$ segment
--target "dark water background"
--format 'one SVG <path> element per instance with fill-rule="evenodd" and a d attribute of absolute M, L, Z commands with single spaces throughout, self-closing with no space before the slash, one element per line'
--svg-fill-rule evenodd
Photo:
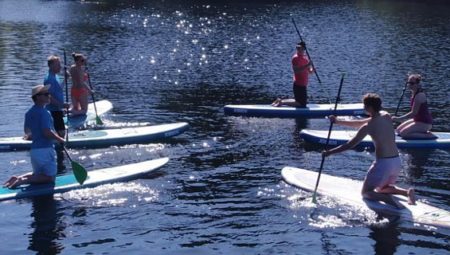
<path fill-rule="evenodd" d="M 261 1 L 137 1 L 8 1 L 0 1 L 0 129 L 2 137 L 22 135 L 23 113 L 31 106 L 30 87 L 41 82 L 46 71 L 46 57 L 50 54 L 77 51 L 87 54 L 97 98 L 111 100 L 115 109 L 105 118 L 109 124 L 147 122 L 154 123 L 189 122 L 191 128 L 182 135 L 163 143 L 90 150 L 72 150 L 73 157 L 88 170 L 168 156 L 172 160 L 164 167 L 143 179 L 66 193 L 52 198 L 14 200 L 0 203 L 0 254 L 224 254 L 450 254 L 449 230 L 418 227 L 406 222 L 391 225 L 385 221 L 378 222 L 373 214 L 361 213 L 330 198 L 320 196 L 317 208 L 309 202 L 312 193 L 299 190 L 284 183 L 280 173 L 282 167 L 289 165 L 315 170 L 320 166 L 320 149 L 306 144 L 297 137 L 302 128 L 328 129 L 328 122 L 323 119 L 307 120 L 224 117 L 222 106 L 233 103 L 270 103 L 275 97 L 291 95 L 291 60 L 298 37 L 291 22 L 294 17 L 309 47 L 310 52 L 323 82 L 321 87 L 312 76 L 310 80 L 310 102 L 327 103 L 336 95 L 341 72 L 347 73 L 342 95 L 343 102 L 358 102 L 365 92 L 376 92 L 382 96 L 387 110 L 394 111 L 407 74 L 414 71 L 424 74 L 436 131 L 449 131 L 450 86 L 450 5 L 442 1 Z M 402 150 L 403 172 L 398 183 L 403 186 L 414 186 L 422 199 L 438 207 L 450 210 L 449 181 L 450 177 L 449 150 Z M 372 152 L 349 151 L 326 159 L 323 172 L 362 180 L 373 158 Z M 30 169 L 29 154 L 25 152 L 0 153 L 1 180 Z M 408 109 L 408 92 L 400 110 L 404 114 Z"/>

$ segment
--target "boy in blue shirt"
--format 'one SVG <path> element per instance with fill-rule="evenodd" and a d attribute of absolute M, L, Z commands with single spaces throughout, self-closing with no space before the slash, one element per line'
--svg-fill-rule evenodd
<path fill-rule="evenodd" d="M 25 115 L 25 121 L 24 125 L 25 139 L 31 139 L 32 141 L 31 149 L 30 153 L 33 172 L 24 174 L 24 175 L 11 177 L 4 185 L 4 187 L 13 188 L 23 184 L 49 183 L 54 182 L 57 171 L 56 166 L 56 157 L 54 147 L 54 140 L 63 144 L 65 139 L 61 137 L 54 131 L 52 115 L 44 108 L 50 101 L 50 95 L 48 91 L 50 86 L 38 85 L 32 88 L 32 97 L 34 104 L 27 112 Z"/>

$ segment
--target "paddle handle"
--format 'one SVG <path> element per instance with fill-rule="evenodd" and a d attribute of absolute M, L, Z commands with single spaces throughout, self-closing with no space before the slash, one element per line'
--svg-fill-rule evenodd
<path fill-rule="evenodd" d="M 310 62 L 314 72 L 316 76 L 319 83 L 321 84 L 321 81 L 315 67 L 313 62 L 311 58 L 305 43 L 305 51 Z M 304 44 L 304 41 L 297 27 L 294 19 L 293 18 L 291 19 L 298 35 L 302 43 L 303 42 Z"/>
<path fill-rule="evenodd" d="M 317 190 L 320 180 L 321 174 L 325 160 L 325 158 L 322 154 L 322 158 L 318 174 L 318 177 L 316 182 L 314 191 L 313 196 L 313 202 L 316 203 L 316 196 Z M 333 114 L 336 114 L 337 107 L 339 100 L 343 84 L 345 75 L 345 73 L 343 73 L 341 77 L 339 88 L 334 107 Z M 330 122 L 330 124 L 329 128 L 326 142 L 325 147 L 328 147 L 331 133 L 333 126 L 333 122 Z"/>

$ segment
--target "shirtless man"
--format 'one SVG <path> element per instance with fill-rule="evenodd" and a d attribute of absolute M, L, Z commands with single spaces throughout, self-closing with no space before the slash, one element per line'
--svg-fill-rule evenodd
<path fill-rule="evenodd" d="M 366 135 L 370 135 L 375 146 L 375 152 L 376 158 L 369 169 L 365 178 L 361 192 L 363 197 L 370 200 L 382 201 L 402 210 L 404 206 L 396 202 L 389 194 L 399 194 L 408 197 L 408 204 L 415 205 L 415 198 L 414 189 L 410 188 L 407 190 L 394 186 L 401 169 L 401 163 L 395 141 L 395 134 L 392 122 L 391 117 L 387 112 L 381 111 L 381 98 L 376 94 L 368 93 L 363 98 L 364 108 L 370 117 L 362 120 L 339 120 L 334 116 L 330 116 L 330 121 L 336 124 L 359 128 L 357 134 L 349 141 L 345 144 L 329 150 L 325 150 L 322 154 L 324 157 L 350 149 L 357 145 Z"/>

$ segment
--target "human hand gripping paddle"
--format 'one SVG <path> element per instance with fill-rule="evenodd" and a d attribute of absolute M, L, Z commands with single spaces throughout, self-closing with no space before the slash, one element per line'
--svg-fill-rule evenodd
<path fill-rule="evenodd" d="M 397 115 L 399 108 L 403 98 L 405 92 L 407 88 L 408 83 L 408 79 L 405 83 L 404 88 L 403 90 L 400 98 L 395 112 L 394 115 L 395 116 Z"/>
<path fill-rule="evenodd" d="M 317 189 L 319 184 L 320 178 L 324 163 L 325 159 L 325 156 L 322 155 L 322 158 L 320 167 L 317 180 L 316 183 L 313 195 L 312 200 L 313 203 L 317 203 L 316 197 Z M 334 109 L 334 113 L 335 113 L 337 109 L 337 105 L 339 101 L 341 91 L 344 80 L 345 74 L 344 72 L 341 77 L 341 79 L 339 87 L 338 92 L 335 103 Z M 330 122 L 330 124 L 327 138 L 325 147 L 327 147 L 329 143 L 331 133 L 333 125 L 333 122 Z"/>
<path fill-rule="evenodd" d="M 63 144 L 62 147 L 70 161 L 71 161 L 71 165 L 72 167 L 73 173 L 76 179 L 79 183 L 81 186 L 87 178 L 88 175 L 86 169 L 78 163 L 72 160 L 67 150 Z"/>
<path fill-rule="evenodd" d="M 304 43 L 305 47 L 305 51 L 310 62 L 314 72 L 316 76 L 319 83 L 320 84 L 322 84 L 315 67 L 311 58 L 309 54 L 308 50 L 304 41 L 297 27 L 294 19 L 292 17 L 292 21 L 298 35 L 300 39 L 300 41 Z"/>
<path fill-rule="evenodd" d="M 96 102 L 95 98 L 94 93 L 91 93 L 92 98 L 94 106 L 94 108 L 96 116 L 96 124 L 99 125 L 103 125 L 103 123 L 99 116 L 97 112 L 96 103 L 94 102 Z M 93 87 L 91 83 L 89 72 L 87 72 L 86 72 L 90 89 L 93 91 Z M 87 71 L 87 63 L 86 65 L 86 71 Z"/>

